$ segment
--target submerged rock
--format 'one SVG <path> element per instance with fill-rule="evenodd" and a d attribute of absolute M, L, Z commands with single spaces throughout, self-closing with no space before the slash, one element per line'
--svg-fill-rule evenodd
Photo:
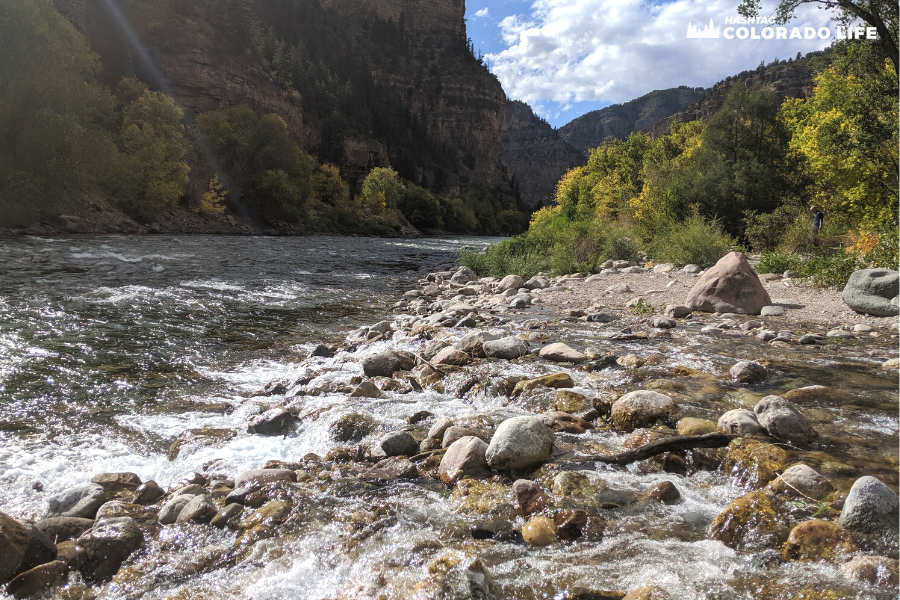
<path fill-rule="evenodd" d="M 853 580 L 874 585 L 896 588 L 900 582 L 898 575 L 898 560 L 880 556 L 857 556 L 841 567 L 842 574 Z"/>
<path fill-rule="evenodd" d="M 528 516 L 541 511 L 549 504 L 550 500 L 540 487 L 535 482 L 528 480 L 521 479 L 514 482 L 512 487 L 513 499 L 515 508 L 524 516 Z"/>
<path fill-rule="evenodd" d="M 733 441 L 729 444 L 722 466 L 724 472 L 729 473 L 736 484 L 751 488 L 757 488 L 762 487 L 777 477 L 777 473 L 782 472 L 789 464 L 789 456 L 786 451 L 773 445 L 748 438 L 741 438 Z"/>
<path fill-rule="evenodd" d="M 638 428 L 647 427 L 658 421 L 669 421 L 677 409 L 675 403 L 666 395 L 656 392 L 645 390 L 640 390 L 625 394 L 612 405 L 611 416 L 616 428 L 627 432 L 631 432 Z"/>
<path fill-rule="evenodd" d="M 374 429 L 374 421 L 370 416 L 358 413 L 351 413 L 340 417 L 330 426 L 329 431 L 333 440 L 344 443 L 351 442 L 358 442 L 371 433 Z"/>
<path fill-rule="evenodd" d="M 782 503 L 761 490 L 756 490 L 733 500 L 726 508 L 713 519 L 709 529 L 709 536 L 740 552 L 753 552 L 781 546 L 789 535 L 789 526 Z"/>
<path fill-rule="evenodd" d="M 69 566 L 63 561 L 54 560 L 30 569 L 16 576 L 7 586 L 7 592 L 16 598 L 28 598 L 41 594 L 50 589 L 64 584 L 67 580 L 69 572 Z"/>
<path fill-rule="evenodd" d="M 264 435 L 285 435 L 293 421 L 293 416 L 288 410 L 283 407 L 273 407 L 249 419 L 247 432 Z"/>
<path fill-rule="evenodd" d="M 515 386 L 512 393 L 512 397 L 517 397 L 523 393 L 541 386 L 553 388 L 557 389 L 574 387 L 574 382 L 569 374 L 565 373 L 554 373 L 546 375 L 537 378 L 519 381 Z"/>
<path fill-rule="evenodd" d="M 813 519 L 799 524 L 792 529 L 782 551 L 782 557 L 786 560 L 815 561 L 823 560 L 832 561 L 838 557 L 854 552 L 858 549 L 849 532 L 827 521 Z"/>
<path fill-rule="evenodd" d="M 493 469 L 503 470 L 522 469 L 542 463 L 549 459 L 554 439 L 553 434 L 539 418 L 526 416 L 509 419 L 501 423 L 493 437 L 486 452 L 486 460 Z"/>

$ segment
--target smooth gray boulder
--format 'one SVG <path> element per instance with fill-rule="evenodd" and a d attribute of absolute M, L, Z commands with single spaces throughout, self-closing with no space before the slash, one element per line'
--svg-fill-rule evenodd
<path fill-rule="evenodd" d="M 407 431 L 396 431 L 388 433 L 382 437 L 379 444 L 381 449 L 387 457 L 400 456 L 405 456 L 410 457 L 419 453 L 419 444 Z"/>
<path fill-rule="evenodd" d="M 483 354 L 488 357 L 509 360 L 515 359 L 525 355 L 528 351 L 528 344 L 523 340 L 514 336 L 509 336 L 496 340 L 485 341 L 482 346 Z"/>
<path fill-rule="evenodd" d="M 61 516 L 94 519 L 98 509 L 106 502 L 105 491 L 101 485 L 92 483 L 69 488 L 51 497 L 48 502 L 47 518 Z"/>
<path fill-rule="evenodd" d="M 801 463 L 796 464 L 785 470 L 781 477 L 770 482 L 769 489 L 778 494 L 796 495 L 801 494 L 814 499 L 821 500 L 835 490 L 828 479 L 807 465 Z"/>
<path fill-rule="evenodd" d="M 745 254 L 740 252 L 731 252 L 718 261 L 715 266 L 706 271 L 689 293 L 685 303 L 688 308 L 697 311 L 725 313 L 750 314 L 758 315 L 763 307 L 771 304 L 771 299 L 759 279 L 757 274 L 749 263 Z"/>
<path fill-rule="evenodd" d="M 758 363 L 751 361 L 740 361 L 731 367 L 729 373 L 732 379 L 739 383 L 751 385 L 761 383 L 767 378 L 768 374 L 767 369 Z"/>
<path fill-rule="evenodd" d="M 462 266 L 450 277 L 450 282 L 464 284 L 477 281 L 478 277 L 474 271 L 468 267 Z"/>
<path fill-rule="evenodd" d="M 717 423 L 718 430 L 726 434 L 749 435 L 755 435 L 764 433 L 764 429 L 760 424 L 755 413 L 749 410 L 743 409 L 736 409 L 724 413 L 719 419 Z"/>
<path fill-rule="evenodd" d="M 539 357 L 556 362 L 569 362 L 578 364 L 587 360 L 586 356 L 580 352 L 562 343 L 554 343 L 546 346 L 539 351 Z"/>
<path fill-rule="evenodd" d="M 387 351 L 371 354 L 362 359 L 362 365 L 364 372 L 367 377 L 374 377 L 378 376 L 391 377 L 395 371 L 401 371 L 410 370 L 415 367 L 416 363 L 415 357 L 411 353 L 391 350 Z"/>
<path fill-rule="evenodd" d="M 887 269 L 866 269 L 853 272 L 842 293 L 843 301 L 856 312 L 880 317 L 895 316 L 899 314 L 897 298 L 900 293 L 900 272 Z"/>
<path fill-rule="evenodd" d="M 497 289 L 498 291 L 513 290 L 518 290 L 525 287 L 525 283 L 521 277 L 513 274 L 514 275 L 508 275 L 499 282 Z"/>
<path fill-rule="evenodd" d="M 478 331 L 466 334 L 455 344 L 455 348 L 474 357 L 485 357 L 483 346 L 485 342 L 496 340 L 499 336 L 490 333 Z M 432 358 L 437 355 L 436 353 Z"/>
<path fill-rule="evenodd" d="M 443 416 L 438 419 L 435 422 L 428 431 L 427 436 L 428 439 L 438 439 L 442 440 L 446 430 L 454 425 L 453 421 L 449 417 Z"/>
<path fill-rule="evenodd" d="M 143 546 L 143 535 L 131 517 L 119 517 L 99 521 L 88 531 L 78 538 L 77 545 L 84 549 L 84 560 L 80 569 L 86 581 L 93 584 L 105 582 L 118 572 L 121 565 L 132 553 Z"/>
<path fill-rule="evenodd" d="M 812 442 L 817 438 L 817 434 L 813 429 L 803 414 L 790 402 L 779 396 L 771 395 L 765 397 L 754 406 L 754 411 L 759 422 L 771 436 L 780 440 L 800 445 L 806 445 Z"/>
<path fill-rule="evenodd" d="M 648 427 L 658 421 L 669 421 L 677 410 L 677 406 L 670 397 L 655 391 L 647 390 L 638 390 L 624 395 L 613 403 L 610 413 L 616 428 L 629 432 L 642 427 Z"/>
<path fill-rule="evenodd" d="M 868 535 L 884 537 L 896 544 L 898 532 L 898 496 L 886 485 L 877 478 L 870 476 L 864 476 L 855 481 L 845 501 L 839 520 L 838 525 L 848 530 Z"/>
<path fill-rule="evenodd" d="M 174 497 L 165 503 L 161 508 L 158 514 L 158 521 L 162 524 L 167 525 L 175 523 L 182 510 L 197 496 L 185 494 L 181 494 Z"/>
<path fill-rule="evenodd" d="M 554 435 L 538 417 L 522 416 L 503 421 L 494 433 L 485 455 L 488 465 L 495 469 L 500 470 L 522 469 L 543 463 L 549 459 L 554 439 Z"/>

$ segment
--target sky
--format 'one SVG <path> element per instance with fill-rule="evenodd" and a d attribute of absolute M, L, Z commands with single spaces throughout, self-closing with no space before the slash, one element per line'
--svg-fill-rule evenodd
<path fill-rule="evenodd" d="M 587 112 L 612 104 L 626 102 L 652 91 L 679 86 L 708 87 L 730 75 L 768 63 L 828 47 L 836 33 L 828 11 L 802 6 L 795 20 L 787 25 L 787 36 L 797 26 L 802 36 L 805 27 L 830 27 L 829 39 L 725 39 L 726 27 L 753 27 L 760 37 L 766 24 L 727 24 L 726 19 L 739 17 L 736 10 L 740 0 L 671 0 L 667 1 L 631 0 L 466 0 L 467 29 L 477 51 L 482 52 L 491 71 L 499 78 L 509 98 L 524 101 L 556 128 Z M 721 35 L 718 39 L 687 39 L 688 25 L 704 28 L 711 20 Z M 770 16 L 777 3 L 764 1 L 761 16 Z"/>

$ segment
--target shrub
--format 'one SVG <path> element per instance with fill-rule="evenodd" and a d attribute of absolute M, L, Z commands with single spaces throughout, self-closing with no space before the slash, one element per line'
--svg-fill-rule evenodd
<path fill-rule="evenodd" d="M 652 254 L 656 259 L 682 265 L 687 264 L 710 265 L 715 263 L 737 245 L 736 241 L 723 231 L 719 222 L 707 220 L 696 211 L 682 223 L 674 224 L 666 233 L 651 241 Z"/>
<path fill-rule="evenodd" d="M 756 270 L 760 273 L 774 273 L 781 274 L 788 270 L 796 271 L 801 273 L 805 273 L 806 266 L 800 256 L 796 254 L 779 250 L 767 251 L 762 253 L 762 258 Z"/>
<path fill-rule="evenodd" d="M 481 276 L 490 276 L 500 278 L 510 274 L 516 274 L 527 280 L 540 272 L 550 271 L 550 262 L 545 254 L 527 247 L 520 238 L 514 238 L 497 244 L 480 253 L 467 249 L 463 249 L 460 255 L 460 262 L 474 271 Z"/>

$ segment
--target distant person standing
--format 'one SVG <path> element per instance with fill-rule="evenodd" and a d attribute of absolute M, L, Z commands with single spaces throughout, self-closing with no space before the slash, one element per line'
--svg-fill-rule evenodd
<path fill-rule="evenodd" d="M 824 214 L 818 207 L 814 206 L 810 209 L 813 214 L 813 235 L 814 239 L 817 239 L 823 227 L 824 221 Z"/>

